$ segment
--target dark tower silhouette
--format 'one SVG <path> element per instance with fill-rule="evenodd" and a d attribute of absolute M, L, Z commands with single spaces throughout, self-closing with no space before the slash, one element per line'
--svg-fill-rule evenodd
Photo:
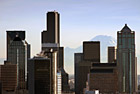
<path fill-rule="evenodd" d="M 8 49 L 10 45 L 10 42 L 13 41 L 17 34 L 18 36 L 21 40 L 25 40 L 25 31 L 7 31 L 7 60 L 8 58 Z"/>
<path fill-rule="evenodd" d="M 88 80 L 87 77 L 88 73 L 90 73 L 90 70 L 92 66 L 92 63 L 100 63 L 100 41 L 84 41 L 83 44 L 83 53 L 76 53 L 74 54 L 75 74 L 75 94 L 83 94 L 84 87 L 85 89 L 86 87 L 86 81 Z"/>
<path fill-rule="evenodd" d="M 122 30 L 117 32 L 117 57 L 118 73 L 118 81 L 119 89 L 119 93 L 127 93 L 132 94 L 136 93 L 137 89 L 137 63 L 135 59 L 136 59 L 135 52 L 135 32 L 130 29 L 127 25 L 126 23 Z"/>
<path fill-rule="evenodd" d="M 60 38 L 58 37 L 60 36 L 59 33 L 59 13 L 54 11 L 52 12 L 48 12 L 47 15 L 47 31 L 43 31 L 42 34 L 42 43 L 55 43 L 59 45 L 60 42 L 59 41 Z"/>
<path fill-rule="evenodd" d="M 48 12 L 47 15 L 47 30 L 44 30 L 42 33 L 42 51 L 46 51 L 45 52 L 51 49 L 54 51 L 56 51 L 57 57 L 56 62 L 57 60 L 57 69 L 55 70 L 60 71 L 61 71 L 62 78 L 62 88 L 62 92 L 68 91 L 68 86 L 69 88 L 68 81 L 66 80 L 65 82 L 63 79 L 69 79 L 68 78 L 68 74 L 65 72 L 64 67 L 64 48 L 62 47 L 60 47 L 60 32 L 59 28 L 60 30 L 59 17 L 59 13 L 55 11 L 50 11 L 52 12 Z"/>
<path fill-rule="evenodd" d="M 25 31 L 7 31 L 7 61 L 10 62 L 12 63 L 10 64 L 17 64 L 17 88 L 20 89 L 24 89 L 26 88 L 27 74 L 27 66 L 28 58 L 30 58 L 30 46 L 25 39 Z"/>
<path fill-rule="evenodd" d="M 114 46 L 109 46 L 108 49 L 108 63 L 115 63 L 116 59 L 116 50 Z"/>

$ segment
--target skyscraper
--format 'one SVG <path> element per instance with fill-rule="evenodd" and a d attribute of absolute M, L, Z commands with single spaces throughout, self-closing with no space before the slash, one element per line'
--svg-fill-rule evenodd
<path fill-rule="evenodd" d="M 119 89 L 119 93 L 125 93 L 134 94 L 137 90 L 137 64 L 135 60 L 136 59 L 135 52 L 136 54 L 135 49 L 135 32 L 130 29 L 127 25 L 126 23 L 122 30 L 117 32 L 117 57 L 118 73 L 118 81 Z"/>
<path fill-rule="evenodd" d="M 28 69 L 29 67 L 28 72 L 29 72 L 28 76 L 29 78 L 28 77 L 29 81 L 28 79 L 29 85 L 29 94 L 55 94 L 53 93 L 52 93 L 51 82 L 52 84 L 51 73 L 51 63 L 50 59 L 43 57 L 35 57 L 31 59 L 30 58 L 28 65 Z"/>
<path fill-rule="evenodd" d="M 115 47 L 111 46 L 113 47 L 108 47 L 108 63 L 115 63 L 116 57 L 116 51 Z"/>
<path fill-rule="evenodd" d="M 10 62 L 6 62 L 6 60 L 4 65 L 0 65 L 0 80 L 2 84 L 2 91 L 6 92 L 7 91 L 11 92 L 15 92 L 17 87 L 17 64 L 11 64 Z"/>
<path fill-rule="evenodd" d="M 26 83 L 25 85 L 27 78 L 27 66 L 28 58 L 30 58 L 30 46 L 25 40 L 25 31 L 7 31 L 7 61 L 11 62 L 11 64 L 17 64 L 17 88 L 20 89 L 25 89 L 26 87 Z"/>
<path fill-rule="evenodd" d="M 88 87 L 89 91 L 96 90 L 96 89 L 99 90 L 100 93 L 103 94 L 119 94 L 117 93 L 118 89 L 118 81 L 117 68 L 116 63 L 93 63 L 90 72 L 87 77 L 88 77 Z"/>
<path fill-rule="evenodd" d="M 74 61 L 75 65 L 75 93 L 78 94 L 83 94 L 84 87 L 85 89 L 86 87 L 87 76 L 88 74 L 89 73 L 92 66 L 92 63 L 100 63 L 100 42 L 98 41 L 87 41 L 83 42 L 83 53 L 75 53 L 75 57 L 74 55 L 75 63 Z"/>
<path fill-rule="evenodd" d="M 21 40 L 25 40 L 25 31 L 7 31 L 7 60 L 8 58 L 8 49 L 10 45 L 11 41 L 15 39 L 16 35 L 18 35 L 18 38 L 19 36 Z"/>
<path fill-rule="evenodd" d="M 60 47 L 60 41 L 59 43 L 60 38 L 60 34 L 59 29 L 60 28 L 59 21 L 59 13 L 55 11 L 50 11 L 52 12 L 48 12 L 47 15 L 47 30 L 44 30 L 42 33 L 42 50 L 46 51 L 45 50 L 53 49 L 53 51 L 57 51 L 58 53 L 58 68 L 63 68 L 63 56 L 64 50 L 63 52 L 63 47 Z"/>
<path fill-rule="evenodd" d="M 60 44 L 59 39 L 60 39 L 59 36 L 60 36 L 59 33 L 59 13 L 55 11 L 51 11 L 53 12 L 48 12 L 47 15 L 47 31 L 43 31 L 42 34 L 42 48 L 45 47 L 59 47 L 59 42 Z"/>
<path fill-rule="evenodd" d="M 50 11 L 52 12 L 48 12 L 47 15 L 47 30 L 44 30 L 42 33 L 42 51 L 46 51 L 45 52 L 51 49 L 54 51 L 56 51 L 57 55 L 57 60 L 56 58 L 57 62 L 57 71 L 60 70 L 64 70 L 64 48 L 62 47 L 60 47 L 60 33 L 59 29 L 60 31 L 59 17 L 59 13 L 55 11 Z M 61 80 L 62 82 L 62 87 L 62 91 L 66 91 L 65 88 L 63 88 L 64 87 L 68 86 L 68 82 Z M 66 72 L 62 72 L 61 76 L 63 77 L 60 78 L 64 79 L 68 79 L 68 76 Z M 50 56 L 47 57 L 51 58 Z M 66 75 L 66 76 L 62 76 L 64 75 Z"/>
<path fill-rule="evenodd" d="M 83 43 L 83 51 L 84 55 L 83 53 L 83 59 L 86 60 L 96 62 L 100 62 L 100 42 L 98 41 L 86 41 L 84 42 Z"/>

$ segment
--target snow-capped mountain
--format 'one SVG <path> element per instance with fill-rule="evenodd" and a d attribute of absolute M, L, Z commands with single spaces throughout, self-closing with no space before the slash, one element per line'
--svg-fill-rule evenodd
<path fill-rule="evenodd" d="M 117 42 L 116 39 L 111 36 L 103 35 L 99 35 L 95 37 L 88 41 L 100 41 L 100 46 L 101 50 L 100 48 L 101 56 L 101 62 L 107 62 L 107 47 L 110 46 L 116 46 Z M 74 73 L 74 53 L 82 53 L 83 51 L 82 52 L 83 48 L 83 45 L 80 46 L 74 49 L 72 48 L 66 47 L 65 49 L 65 53 L 64 51 L 65 55 L 64 59 L 65 63 L 65 68 L 67 72 L 71 74 Z"/>

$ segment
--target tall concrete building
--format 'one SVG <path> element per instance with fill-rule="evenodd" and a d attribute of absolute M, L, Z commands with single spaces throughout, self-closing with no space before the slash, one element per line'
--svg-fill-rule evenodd
<path fill-rule="evenodd" d="M 50 12 L 48 12 L 47 15 L 47 31 L 43 31 L 42 34 L 42 48 L 47 47 L 59 47 L 60 45 L 60 41 L 59 38 L 60 40 L 59 26 L 60 28 L 59 23 L 59 13 L 54 11 Z"/>
<path fill-rule="evenodd" d="M 60 47 L 60 25 L 59 18 L 60 20 L 59 15 L 59 13 L 55 11 L 51 11 L 53 12 L 48 12 L 47 15 L 47 30 L 44 30 L 42 33 L 42 50 L 54 49 L 53 50 L 53 51 L 57 51 L 59 55 L 58 56 L 58 68 L 63 68 L 64 66 L 63 67 L 64 58 L 63 60 L 64 56 L 63 58 L 64 51 L 63 47 Z"/>
<path fill-rule="evenodd" d="M 0 79 L 2 86 L 2 91 L 5 92 L 3 91 L 15 92 L 17 87 L 17 64 L 12 64 L 9 62 L 5 63 L 4 65 L 0 65 Z"/>
<path fill-rule="evenodd" d="M 87 86 L 89 90 L 89 91 L 96 90 L 100 90 L 98 91 L 102 94 L 119 94 L 117 93 L 118 89 L 118 81 L 117 68 L 117 64 L 115 63 L 93 63 L 90 72 L 87 77 L 88 77 L 87 83 L 88 81 L 88 86 Z"/>
<path fill-rule="evenodd" d="M 70 91 L 70 87 L 68 81 L 69 83 L 69 77 L 68 73 L 65 73 L 67 72 L 63 69 L 61 69 L 61 73 L 62 81 L 61 79 L 62 83 L 61 81 L 62 85 L 62 89 L 63 93 L 66 93 Z"/>
<path fill-rule="evenodd" d="M 24 89 L 26 88 L 27 74 L 27 66 L 28 58 L 30 58 L 30 46 L 25 40 L 25 31 L 7 31 L 7 61 L 11 62 L 11 64 L 17 64 L 17 88 L 20 89 Z"/>
<path fill-rule="evenodd" d="M 83 91 L 85 87 L 86 89 L 86 85 L 87 77 L 88 73 L 90 73 L 90 70 L 92 66 L 92 63 L 100 63 L 100 42 L 98 41 L 87 41 L 83 42 L 83 53 L 75 53 L 74 60 L 75 58 L 74 66 L 75 64 L 75 93 L 78 94 L 83 94 Z"/>
<path fill-rule="evenodd" d="M 84 42 L 83 43 L 83 51 L 84 55 L 83 53 L 83 59 L 86 60 L 94 62 L 100 62 L 100 42 L 98 41 L 86 41 Z"/>
<path fill-rule="evenodd" d="M 108 47 L 108 63 L 115 63 L 116 59 L 116 50 L 114 46 L 110 47 Z"/>
<path fill-rule="evenodd" d="M 18 38 L 19 36 L 21 40 L 25 40 L 25 31 L 7 31 L 7 60 L 8 58 L 8 49 L 10 45 L 11 41 L 13 41 L 18 34 Z"/>
<path fill-rule="evenodd" d="M 118 79 L 119 89 L 119 93 L 127 93 L 132 94 L 136 93 L 137 89 L 137 63 L 135 59 L 136 59 L 135 50 L 135 32 L 130 29 L 127 25 L 126 23 L 122 30 L 117 32 L 117 57 L 118 73 Z"/>
<path fill-rule="evenodd" d="M 75 53 L 74 56 L 74 70 L 75 84 L 75 93 L 77 94 L 81 94 L 79 93 L 80 91 L 79 84 L 82 82 L 79 81 L 79 77 L 80 71 L 78 67 L 78 65 L 82 60 L 83 62 L 83 53 Z M 82 90 L 82 89 L 81 88 L 81 90 Z"/>
<path fill-rule="evenodd" d="M 52 85 L 52 81 L 54 81 L 50 78 L 52 77 L 51 70 L 51 63 L 50 59 L 43 57 L 35 57 L 31 59 L 30 58 L 28 65 L 28 69 L 29 67 L 28 72 L 29 72 L 28 75 L 29 78 L 28 79 L 29 88 L 28 86 L 29 92 L 29 94 L 54 94 L 53 91 L 52 87 L 51 89 Z"/>
<path fill-rule="evenodd" d="M 42 33 L 42 51 L 47 51 L 51 49 L 54 49 L 52 50 L 57 52 L 57 70 L 64 70 L 64 48 L 62 47 L 60 47 L 60 22 L 59 13 L 55 11 L 50 11 L 52 12 L 48 12 L 47 15 L 47 27 L 46 29 L 48 30 L 44 30 Z M 62 81 L 62 91 L 68 91 L 63 88 L 64 86 L 68 86 L 68 82 L 61 80 Z M 62 79 L 68 79 L 68 75 L 67 74 L 66 72 L 61 72 L 63 73 L 62 75 Z M 63 76 L 63 75 L 67 75 L 67 76 Z"/>

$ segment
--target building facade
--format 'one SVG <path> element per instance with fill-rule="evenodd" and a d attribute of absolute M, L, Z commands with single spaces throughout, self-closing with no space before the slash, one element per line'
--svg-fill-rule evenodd
<path fill-rule="evenodd" d="M 17 88 L 21 89 L 25 89 L 26 87 L 25 83 L 26 79 L 25 79 L 26 77 L 24 76 L 27 76 L 27 67 L 26 69 L 27 65 L 27 58 L 28 60 L 27 56 L 28 52 L 27 54 L 27 49 L 28 45 L 27 47 L 28 44 L 24 41 L 23 41 L 18 37 L 14 37 L 16 38 L 12 41 L 11 42 L 8 48 L 8 61 L 12 63 L 13 64 L 17 64 L 18 77 L 17 81 L 19 82 L 17 82 L 18 84 Z"/>
<path fill-rule="evenodd" d="M 86 60 L 94 62 L 100 62 L 100 42 L 98 41 L 84 41 L 83 44 L 83 59 Z"/>
<path fill-rule="evenodd" d="M 74 62 L 75 61 L 74 63 L 75 67 L 75 93 L 78 94 L 83 94 L 83 91 L 85 87 L 86 89 L 86 85 L 87 77 L 88 73 L 90 73 L 90 70 L 92 66 L 92 63 L 100 63 L 100 42 L 98 41 L 84 41 L 83 44 L 83 53 L 75 53 L 74 60 L 75 58 Z"/>
<path fill-rule="evenodd" d="M 96 90 L 100 90 L 98 91 L 102 94 L 117 94 L 118 92 L 117 93 L 118 89 L 118 78 L 117 71 L 117 67 L 116 63 L 93 63 L 92 67 L 90 71 L 90 72 L 87 77 L 88 77 L 87 79 L 89 91 Z"/>
<path fill-rule="evenodd" d="M 47 51 L 51 49 L 52 49 L 52 50 L 57 52 L 57 60 L 56 58 L 57 62 L 57 70 L 64 70 L 64 47 L 60 47 L 60 20 L 59 22 L 60 18 L 59 16 L 61 15 L 59 13 L 55 11 L 50 11 L 52 12 L 48 12 L 47 15 L 47 30 L 44 30 L 42 33 L 42 51 L 48 52 Z M 67 85 L 68 87 L 68 82 L 64 82 L 66 81 L 62 82 L 62 86 L 62 91 L 68 91 L 64 89 L 66 88 L 63 88 L 64 87 Z M 64 75 L 67 75 L 66 71 L 65 74 L 63 73 L 65 72 L 63 72 L 62 79 L 69 79 L 68 78 L 68 76 L 63 76 Z M 47 54 L 46 56 L 48 56 Z M 60 80 L 62 81 L 64 80 L 62 80 Z"/>
<path fill-rule="evenodd" d="M 0 89 L 4 92 L 5 91 L 12 91 L 12 92 L 16 91 L 17 85 L 17 64 L 5 63 L 4 65 L 0 65 L 0 77 L 1 85 L 2 89 Z"/>
<path fill-rule="evenodd" d="M 51 63 L 50 59 L 45 58 L 41 57 L 36 57 L 34 58 L 29 60 L 28 67 L 29 68 L 28 71 L 29 72 L 28 75 L 29 79 L 28 77 L 29 89 L 29 94 L 53 94 L 52 91 L 51 84 L 52 86 L 51 81 L 52 83 L 51 76 Z"/>
<path fill-rule="evenodd" d="M 116 59 L 116 51 L 115 47 L 111 46 L 113 47 L 108 47 L 108 63 L 115 63 Z"/>
<path fill-rule="evenodd" d="M 47 15 L 47 24 L 46 28 L 47 26 L 47 31 L 43 31 L 42 34 L 42 42 L 43 44 L 41 45 L 46 45 L 44 44 L 47 43 L 49 44 L 46 44 L 47 46 L 51 46 L 51 47 L 55 45 L 58 45 L 59 47 L 60 40 L 59 42 L 60 36 L 59 38 L 60 34 L 59 36 L 60 32 L 59 34 L 60 27 L 59 20 L 59 13 L 55 11 L 51 11 L 53 12 L 48 12 Z"/>
<path fill-rule="evenodd" d="M 18 36 L 21 40 L 25 40 L 25 31 L 9 31 L 5 32 L 7 33 L 7 60 L 8 58 L 8 51 L 9 53 L 8 49 L 10 45 L 11 41 L 13 41 L 17 35 L 18 35 Z"/>
<path fill-rule="evenodd" d="M 119 92 L 122 93 L 127 93 L 132 94 L 136 93 L 137 89 L 137 65 L 135 51 L 135 32 L 130 29 L 127 25 L 126 23 L 122 30 L 117 32 L 117 58 L 118 72 L 118 76 Z"/>
<path fill-rule="evenodd" d="M 30 46 L 25 40 L 25 31 L 7 31 L 7 61 L 11 62 L 11 64 L 17 64 L 17 89 L 24 89 L 26 88 L 27 74 L 27 66 L 28 58 L 30 58 Z"/>

